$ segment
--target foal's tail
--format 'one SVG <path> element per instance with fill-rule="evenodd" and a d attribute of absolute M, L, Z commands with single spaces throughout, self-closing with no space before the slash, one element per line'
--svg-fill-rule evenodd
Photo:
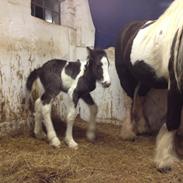
<path fill-rule="evenodd" d="M 35 81 L 39 76 L 41 69 L 39 68 L 34 70 L 29 74 L 29 75 L 26 82 L 26 86 L 25 97 L 25 109 L 28 110 L 29 108 L 29 102 L 33 103 L 31 102 L 33 102 L 32 94 L 31 96 L 32 87 Z"/>
<path fill-rule="evenodd" d="M 39 68 L 34 70 L 33 70 L 28 77 L 26 84 L 26 89 L 29 91 L 33 90 L 32 89 L 33 84 L 35 80 L 39 77 L 39 74 L 41 69 Z"/>

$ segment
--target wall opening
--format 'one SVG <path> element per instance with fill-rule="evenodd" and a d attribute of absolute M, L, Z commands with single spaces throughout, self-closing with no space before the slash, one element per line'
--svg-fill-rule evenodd
<path fill-rule="evenodd" d="M 61 18 L 60 13 L 61 15 L 60 8 L 60 1 L 58 0 L 31 0 L 31 15 L 38 18 L 45 20 L 47 22 L 56 24 L 60 25 L 61 23 Z"/>

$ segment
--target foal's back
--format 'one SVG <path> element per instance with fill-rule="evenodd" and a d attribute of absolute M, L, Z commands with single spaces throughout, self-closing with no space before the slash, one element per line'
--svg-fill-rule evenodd
<path fill-rule="evenodd" d="M 68 62 L 64 60 L 54 59 L 45 63 L 40 69 L 39 73 L 39 77 L 44 88 L 47 92 L 52 93 L 58 94 L 63 87 L 62 81 L 61 78 L 61 73 L 63 70 L 63 69 L 67 63 Z"/>
<path fill-rule="evenodd" d="M 54 74 L 59 73 L 60 73 L 66 64 L 68 62 L 65 60 L 57 59 L 53 59 L 48 61 L 44 64 L 43 64 L 41 68 L 43 73 L 46 72 L 47 74 L 50 73 L 56 73 Z"/>
<path fill-rule="evenodd" d="M 69 62 L 65 60 L 55 59 L 54 59 L 47 62 L 40 68 L 39 77 L 44 88 L 46 90 L 49 92 L 53 92 L 56 94 L 60 92 L 61 91 L 67 92 L 70 87 L 79 73 L 81 64 L 79 60 L 78 60 L 75 62 Z"/>

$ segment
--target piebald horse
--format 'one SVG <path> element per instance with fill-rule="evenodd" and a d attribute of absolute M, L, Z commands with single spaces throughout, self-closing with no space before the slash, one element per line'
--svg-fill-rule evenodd
<path fill-rule="evenodd" d="M 92 49 L 87 47 L 88 53 L 88 58 L 86 61 L 82 61 L 78 60 L 74 62 L 67 61 L 65 60 L 55 59 L 48 61 L 42 66 L 32 71 L 28 77 L 26 84 L 27 93 L 26 102 L 27 104 L 32 95 L 31 92 L 33 89 L 36 82 L 42 86 L 42 92 L 35 102 L 34 108 L 35 112 L 34 114 L 35 120 L 34 133 L 37 138 L 42 138 L 47 137 L 42 128 L 42 121 L 46 128 L 48 140 L 52 146 L 56 147 L 60 147 L 60 141 L 57 136 L 52 123 L 51 116 L 51 106 L 52 102 L 55 98 L 60 92 L 64 92 L 68 94 L 70 100 L 70 104 L 69 109 L 67 116 L 67 124 L 65 140 L 66 144 L 71 148 L 77 149 L 78 145 L 73 138 L 72 131 L 74 122 L 77 114 L 76 109 L 79 99 L 82 99 L 88 106 L 90 111 L 90 115 L 89 126 L 86 134 L 88 139 L 93 141 L 95 138 L 95 129 L 96 127 L 95 120 L 97 113 L 97 106 L 89 92 L 93 91 L 96 87 L 96 82 L 101 83 L 104 88 L 109 87 L 111 82 L 109 75 L 109 62 L 106 54 L 104 50 L 96 49 Z"/>
<path fill-rule="evenodd" d="M 127 116 L 122 125 L 121 133 L 122 139 L 134 139 L 137 133 L 144 133 L 147 129 L 142 109 L 143 98 L 151 88 L 168 88 L 167 105 L 167 112 L 166 123 L 161 128 L 157 137 L 155 156 L 155 162 L 157 169 L 163 172 L 168 172 L 171 168 L 171 164 L 178 159 L 174 147 L 174 142 L 175 134 L 180 125 L 181 112 L 183 101 L 183 0 L 175 0 L 163 14 L 155 21 L 144 21 L 134 22 L 128 25 L 121 33 L 116 45 L 115 60 L 116 69 L 119 77 L 122 88 L 123 88 L 128 96 L 125 101 L 128 106 Z M 134 123 L 135 119 L 139 123 L 136 127 Z M 135 97 L 135 108 L 132 102 Z M 133 111 L 137 112 L 134 117 Z"/>

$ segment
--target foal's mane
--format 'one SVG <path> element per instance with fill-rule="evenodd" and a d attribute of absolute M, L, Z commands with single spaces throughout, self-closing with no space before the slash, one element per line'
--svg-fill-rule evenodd
<path fill-rule="evenodd" d="M 89 53 L 87 57 L 88 60 L 92 59 L 92 56 L 93 55 L 99 54 L 99 55 L 102 54 L 100 55 L 105 54 L 107 53 L 102 49 L 98 48 L 96 48 L 92 51 L 92 55 L 91 56 Z"/>

